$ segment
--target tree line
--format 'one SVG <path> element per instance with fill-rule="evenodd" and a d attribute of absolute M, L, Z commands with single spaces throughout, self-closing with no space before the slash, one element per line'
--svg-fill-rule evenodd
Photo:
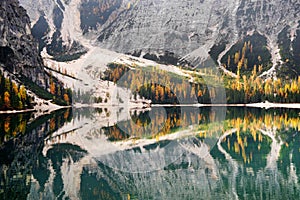
<path fill-rule="evenodd" d="M 300 75 L 298 78 L 288 80 L 280 78 L 268 79 L 263 79 L 258 76 L 260 69 L 255 65 L 249 76 L 237 74 L 237 78 L 231 78 L 224 74 L 221 76 L 214 75 L 213 70 L 208 68 L 199 70 L 192 74 L 193 78 L 193 81 L 181 76 L 152 67 L 153 68 L 143 68 L 137 67 L 130 69 L 130 67 L 122 64 L 113 64 L 113 69 L 109 69 L 105 72 L 106 76 L 106 80 L 112 81 L 122 87 L 130 89 L 134 96 L 140 95 L 139 96 L 152 100 L 152 104 L 177 104 L 185 102 L 190 103 L 197 103 L 210 104 L 214 98 L 213 103 L 223 103 L 238 104 L 257 103 L 267 101 L 279 103 L 300 103 Z M 218 102 L 217 96 L 224 90 L 225 87 L 226 97 L 225 102 Z M 126 72 L 128 72 L 123 81 L 118 81 Z M 204 76 L 207 76 L 204 81 Z"/>
<path fill-rule="evenodd" d="M 23 85 L 18 84 L 7 77 L 6 78 L 1 70 L 0 73 L 0 110 L 20 110 L 24 109 L 33 108 L 31 101 L 31 97 L 28 96 L 26 90 L 25 86 Z"/>
<path fill-rule="evenodd" d="M 237 78 L 233 79 L 227 80 L 226 87 L 227 103 L 254 103 L 267 101 L 271 102 L 280 103 L 300 103 L 300 76 L 296 79 L 287 80 L 281 78 L 267 79 L 265 80 L 257 76 L 256 75 L 256 68 L 254 68 L 250 77 L 243 75 L 242 77 L 238 76 Z"/>
<path fill-rule="evenodd" d="M 243 39 L 239 41 L 226 53 L 224 57 L 222 57 L 221 61 L 224 67 L 233 72 L 237 74 L 249 75 L 254 68 L 256 68 L 259 74 L 267 70 L 272 66 L 271 59 L 271 55 L 267 47 L 267 41 L 265 37 L 255 32 L 252 36 L 248 36 Z"/>
<path fill-rule="evenodd" d="M 62 105 L 71 105 L 72 103 L 72 92 L 71 88 L 65 88 L 62 86 L 63 84 L 58 83 L 58 79 L 57 81 L 51 74 L 50 79 L 50 89 L 49 89 L 53 99 L 55 103 Z"/>

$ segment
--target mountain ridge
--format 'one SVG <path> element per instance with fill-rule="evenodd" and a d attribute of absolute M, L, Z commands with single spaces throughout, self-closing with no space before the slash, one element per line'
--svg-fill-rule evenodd
<path fill-rule="evenodd" d="M 0 67 L 1 71 L 5 71 L 4 75 L 7 74 L 5 78 L 9 79 L 8 83 L 1 84 L 1 89 L 6 93 L 7 103 L 13 100 L 13 90 L 16 94 L 18 93 L 17 86 L 14 90 L 12 84 L 7 84 L 12 80 L 16 83 L 25 85 L 27 89 L 32 91 L 36 96 L 46 100 L 53 100 L 57 103 L 63 105 L 67 105 L 63 95 L 68 92 L 64 87 L 63 83 L 54 77 L 53 77 L 51 73 L 45 70 L 44 62 L 38 50 L 38 46 L 34 38 L 31 33 L 30 23 L 30 19 L 25 10 L 19 3 L 17 0 L 13 0 L 9 1 L 0 1 L 0 21 L 2 22 L 0 26 Z M 10 109 L 15 109 L 15 107 L 6 105 Z M 71 94 L 69 90 L 68 98 L 71 99 Z M 1 100 L 6 98 L 1 96 Z"/>
<path fill-rule="evenodd" d="M 231 0 L 221 1 L 217 0 L 211 1 L 204 0 L 200 1 L 175 1 L 157 0 L 145 1 L 111 0 L 102 1 L 98 0 L 82 0 L 58 1 L 49 2 L 45 0 L 20 0 L 21 4 L 28 9 L 34 26 L 43 15 L 50 28 L 47 34 L 36 38 L 45 42 L 48 53 L 54 55 L 62 52 L 69 55 L 78 55 L 70 58 L 76 59 L 87 50 L 82 42 L 82 38 L 88 39 L 93 45 L 119 52 L 154 60 L 161 63 L 186 65 L 186 63 L 195 66 L 211 58 L 210 51 L 217 45 L 226 46 L 215 57 L 216 64 L 220 67 L 224 64 L 221 58 L 240 40 L 256 32 L 267 39 L 267 47 L 271 55 L 272 67 L 270 71 L 265 71 L 265 75 L 272 74 L 276 76 L 275 72 L 282 73 L 281 68 L 291 67 L 300 75 L 300 70 L 293 66 L 286 66 L 279 36 L 282 31 L 286 29 L 286 39 L 290 42 L 297 41 L 297 32 L 300 27 L 298 23 L 299 19 L 300 5 L 297 1 L 291 0 L 287 1 L 281 0 L 272 1 L 262 0 L 243 0 L 235 1 Z M 60 19 L 59 23 L 62 27 L 54 25 L 56 20 Z M 30 8 L 34 4 L 42 6 Z M 293 49 L 288 50 L 294 55 Z M 293 73 L 291 69 L 287 74 Z"/>
<path fill-rule="evenodd" d="M 1 37 L 0 41 L 1 57 L 0 61 L 4 68 L 12 73 L 17 74 L 21 74 L 26 77 L 29 78 L 38 85 L 44 88 L 47 88 L 47 81 L 46 83 L 47 76 L 43 70 L 43 61 L 37 51 L 37 44 L 33 42 L 34 39 L 31 34 L 30 25 L 30 20 L 27 14 L 25 9 L 19 6 L 18 1 L 14 0 L 9 2 L 1 1 L 0 6 L 2 11 L 0 14 L 0 20 L 2 21 L 2 25 L 0 27 Z M 37 76 L 32 76 L 33 73 Z"/>

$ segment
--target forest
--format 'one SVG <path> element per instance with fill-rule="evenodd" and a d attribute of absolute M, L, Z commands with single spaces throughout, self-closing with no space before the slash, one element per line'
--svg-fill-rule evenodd
<path fill-rule="evenodd" d="M 240 75 L 239 71 L 236 78 L 229 77 L 225 73 L 218 77 L 212 68 L 198 69 L 192 73 L 193 81 L 175 74 L 158 69 L 155 67 L 147 68 L 127 66 L 120 64 L 110 64 L 109 67 L 113 67 L 105 72 L 105 79 L 112 81 L 122 87 L 130 89 L 136 96 L 137 94 L 147 99 L 151 99 L 153 104 L 185 104 L 201 103 L 205 104 L 216 103 L 240 104 L 257 103 L 266 101 L 278 103 L 300 103 L 300 76 L 294 79 L 287 80 L 279 77 L 272 79 L 263 79 L 258 76 L 259 70 L 255 64 L 249 75 Z M 225 88 L 226 98 L 218 98 L 218 96 Z M 126 77 L 122 77 L 127 71 Z M 120 81 L 121 76 L 122 80 Z"/>
<path fill-rule="evenodd" d="M 9 77 L 5 77 L 2 71 L 0 69 L 0 110 L 21 110 L 32 109 L 35 103 L 33 96 L 28 95 L 26 88 L 29 88 L 33 92 L 39 97 L 46 100 L 51 100 L 55 103 L 59 105 L 66 106 L 72 104 L 72 90 L 69 88 L 64 88 L 60 82 L 54 77 L 50 73 L 49 92 L 38 86 L 30 80 L 22 76 L 20 78 L 21 83 L 14 81 Z"/>
<path fill-rule="evenodd" d="M 222 57 L 221 62 L 225 68 L 237 74 L 244 75 L 250 75 L 255 67 L 258 75 L 267 70 L 271 68 L 272 65 L 271 60 L 271 55 L 267 47 L 267 41 L 265 37 L 255 32 L 252 36 L 247 36 L 243 39 L 239 41 Z M 213 58 L 213 52 L 211 52 Z"/>
<path fill-rule="evenodd" d="M 1 70 L 0 73 L 0 110 L 17 110 L 28 109 L 33 108 L 31 101 L 31 97 L 28 96 L 24 85 L 19 85 L 15 82 L 13 81 L 9 78 L 4 77 L 4 75 Z"/>

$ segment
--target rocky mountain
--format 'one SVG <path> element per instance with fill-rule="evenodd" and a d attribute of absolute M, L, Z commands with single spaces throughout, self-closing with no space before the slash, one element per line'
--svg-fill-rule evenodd
<path fill-rule="evenodd" d="M 47 86 L 47 81 L 49 78 L 45 72 L 43 68 L 43 62 L 37 50 L 37 45 L 34 41 L 34 39 L 31 34 L 30 25 L 30 20 L 24 8 L 20 7 L 18 1 L 14 0 L 10 1 L 0 1 L 0 19 L 1 23 L 0 28 L 0 60 L 1 66 L 8 71 L 14 74 L 18 74 L 28 78 L 40 86 L 46 88 Z"/>
<path fill-rule="evenodd" d="M 61 100 L 66 91 L 63 83 L 51 75 L 51 73 L 45 70 L 44 62 L 38 50 L 38 45 L 32 35 L 30 18 L 27 14 L 25 9 L 21 6 L 17 0 L 13 0 L 9 1 L 0 1 L 0 22 L 1 20 L 0 29 L 0 68 L 8 78 L 26 86 L 30 90 L 36 94 L 37 96 L 47 100 L 54 99 L 58 99 L 57 103 Z M 10 84 L 2 84 L 1 88 L 10 95 L 12 90 Z M 5 85 L 5 90 L 4 90 L 3 85 Z"/>
<path fill-rule="evenodd" d="M 175 58 L 180 58 L 185 59 L 196 65 L 199 61 L 207 59 L 212 49 L 217 50 L 215 58 L 221 65 L 221 59 L 230 49 L 233 45 L 246 36 L 255 33 L 259 33 L 267 41 L 265 45 L 271 55 L 271 62 L 274 69 L 278 62 L 282 62 L 283 52 L 278 53 L 282 47 L 278 37 L 280 32 L 285 28 L 287 29 L 285 37 L 292 43 L 296 37 L 296 32 L 299 28 L 299 18 L 300 4 L 294 1 L 285 1 L 279 0 L 273 1 L 259 0 L 255 1 L 251 0 L 243 0 L 235 1 L 231 0 L 221 1 L 217 0 L 213 1 L 167 1 L 162 0 L 158 1 L 139 1 L 137 5 L 126 12 L 121 13 L 119 17 L 114 22 L 109 24 L 102 30 L 98 39 L 104 47 L 127 53 L 142 52 L 146 53 L 146 57 L 151 57 L 157 60 L 161 59 L 160 54 L 170 55 L 172 52 Z M 296 51 L 290 47 L 290 52 Z M 149 53 L 154 55 L 147 55 Z"/>
<path fill-rule="evenodd" d="M 294 61 L 298 61 L 297 52 L 298 40 L 300 3 L 292 0 L 287 1 L 283 0 L 270 1 L 266 0 L 227 0 L 223 1 L 217 0 L 210 1 L 206 0 L 197 1 L 193 0 L 174 1 L 158 0 L 141 1 L 131 0 L 57 0 L 53 1 L 41 0 L 20 0 L 21 4 L 28 10 L 32 23 L 33 33 L 40 41 L 40 49 L 46 45 L 48 54 L 52 55 L 61 60 L 67 60 L 76 58 L 81 55 L 87 50 L 84 44 L 89 41 L 99 46 L 123 53 L 127 53 L 166 63 L 176 64 L 185 61 L 195 66 L 201 61 L 211 57 L 220 66 L 224 65 L 227 60 L 224 56 L 237 42 L 256 33 L 262 36 L 262 42 L 267 41 L 261 48 L 266 48 L 271 56 L 264 69 L 265 75 L 283 68 L 283 72 L 300 74 Z M 63 59 L 59 54 L 67 54 Z M 287 56 L 291 62 L 286 63 Z"/>
<path fill-rule="evenodd" d="M 56 60 L 59 61 L 67 61 L 79 58 L 82 54 L 86 53 L 87 49 L 84 44 L 93 38 L 93 34 L 88 34 L 97 31 L 103 24 L 112 22 L 118 15 L 118 13 L 126 8 L 125 4 L 128 0 L 124 1 L 120 0 L 105 0 L 103 1 L 95 0 L 19 0 L 22 6 L 27 9 L 32 22 L 32 33 L 39 42 L 39 49 L 41 52 L 45 46 L 46 48 L 46 52 Z M 84 38 L 81 36 L 85 35 L 88 39 Z"/>

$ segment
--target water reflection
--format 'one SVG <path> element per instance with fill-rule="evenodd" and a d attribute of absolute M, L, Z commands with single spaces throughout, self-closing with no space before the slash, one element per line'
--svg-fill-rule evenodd
<path fill-rule="evenodd" d="M 72 116 L 71 110 L 63 110 L 32 120 L 32 114 L 0 115 L 1 120 L 0 123 L 1 136 L 0 155 L 0 176 L 1 180 L 0 185 L 0 199 L 25 199 L 30 191 L 32 174 L 36 172 L 36 168 L 39 164 L 39 159 L 41 151 L 43 148 L 43 141 L 47 135 L 56 131 L 63 126 L 65 122 L 69 120 Z M 43 165 L 43 170 L 47 175 L 47 165 Z M 44 173 L 41 174 L 43 177 Z"/>
<path fill-rule="evenodd" d="M 26 125 L 29 122 L 30 114 L 9 115 L 4 114 L 6 115 L 0 115 L 0 134 L 1 132 L 0 145 L 1 145 L 6 142 L 13 138 L 18 134 L 23 134 L 25 133 Z"/>
<path fill-rule="evenodd" d="M 1 157 L 1 197 L 13 197 L 33 199 L 175 199 L 236 199 L 298 199 L 300 189 L 299 180 L 300 161 L 299 110 L 271 110 L 236 108 L 228 108 L 226 119 L 222 120 L 209 108 L 188 108 L 184 109 L 172 108 L 166 109 L 166 120 L 161 114 L 161 110 L 152 110 L 153 117 L 149 117 L 149 111 L 133 111 L 129 116 L 124 114 L 121 110 L 102 109 L 94 109 L 65 110 L 40 118 L 36 121 L 31 121 L 30 116 L 16 116 L 4 117 L 0 124 L 2 136 Z M 149 134 L 147 127 L 158 129 Z M 144 132 L 140 132 L 136 127 L 143 127 Z"/>

